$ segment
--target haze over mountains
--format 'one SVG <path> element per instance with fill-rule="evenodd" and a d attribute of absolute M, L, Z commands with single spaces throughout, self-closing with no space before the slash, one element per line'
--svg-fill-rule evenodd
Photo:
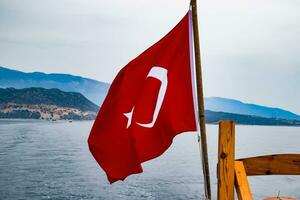
<path fill-rule="evenodd" d="M 100 106 L 104 99 L 109 87 L 109 84 L 86 78 L 65 74 L 48 74 L 40 72 L 26 73 L 2 67 L 0 67 L 0 88 L 6 88 L 13 87 L 18 89 L 22 88 L 39 87 L 39 91 L 45 95 L 48 91 L 50 93 L 54 91 L 59 94 L 64 91 L 71 92 L 77 92 L 82 94 L 91 101 Z M 253 124 L 263 124 L 265 123 L 271 125 L 292 125 L 299 124 L 300 116 L 292 112 L 283 109 L 245 103 L 237 100 L 218 97 L 205 98 L 205 108 L 208 114 L 208 121 L 213 123 L 220 119 L 234 119 L 240 123 Z M 51 95 L 44 99 L 40 99 L 40 103 L 50 101 L 48 100 L 52 98 Z M 60 90 L 53 90 L 41 91 L 44 88 L 57 88 Z M 30 89 L 31 92 L 37 90 L 36 88 L 34 89 Z M 86 102 L 85 100 L 85 105 L 93 105 Z M 0 105 L 4 100 L 0 98 Z M 85 111 L 79 107 L 75 108 Z M 265 120 L 265 118 L 271 119 L 273 120 Z M 67 96 L 72 97 L 71 93 Z M 71 101 L 65 101 L 69 104 Z M 293 122 L 293 120 L 297 120 L 297 122 Z M 92 106 L 96 109 L 95 105 Z"/>
<path fill-rule="evenodd" d="M 254 104 L 244 103 L 240 101 L 232 99 L 217 97 L 208 97 L 210 98 L 205 98 L 205 109 L 218 112 L 224 112 L 231 113 L 240 114 L 270 118 L 292 119 L 300 120 L 300 116 L 296 114 L 286 110 L 278 108 L 275 108 L 264 106 Z"/>
<path fill-rule="evenodd" d="M 68 92 L 78 92 L 82 94 L 97 105 L 101 105 L 109 88 L 109 84 L 86 78 L 81 77 L 79 76 L 75 76 L 67 74 L 48 74 L 40 72 L 25 73 L 23 72 L 6 68 L 0 66 L 0 88 L 5 88 L 12 87 L 17 89 L 33 87 L 40 87 L 48 89 L 55 88 Z"/>

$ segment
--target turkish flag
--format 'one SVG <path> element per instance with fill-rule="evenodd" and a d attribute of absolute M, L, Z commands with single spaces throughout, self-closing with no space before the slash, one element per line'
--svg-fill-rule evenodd
<path fill-rule="evenodd" d="M 117 75 L 112 84 L 92 128 L 88 141 L 89 147 L 92 154 L 96 160 L 106 173 L 111 184 L 118 180 L 123 180 L 129 175 L 142 172 L 141 163 L 159 156 L 166 151 L 171 144 L 174 137 L 179 133 L 197 130 L 196 122 L 194 84 L 192 54 L 192 33 L 191 14 L 189 11 L 174 29 L 159 41 L 125 66 Z"/>

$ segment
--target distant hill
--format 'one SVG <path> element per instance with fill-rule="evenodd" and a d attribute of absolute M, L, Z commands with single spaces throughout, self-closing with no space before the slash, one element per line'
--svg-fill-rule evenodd
<path fill-rule="evenodd" d="M 237 100 L 218 97 L 208 97 L 210 98 L 205 98 L 205 109 L 208 110 L 219 112 L 231 113 L 247 115 L 262 117 L 269 118 L 278 118 L 283 119 L 300 120 L 300 116 L 294 113 L 279 108 L 275 108 L 264 106 L 253 104 L 244 103 L 240 101 Z"/>
<path fill-rule="evenodd" d="M 246 115 L 237 114 L 221 112 L 216 112 L 208 110 L 205 111 L 206 117 L 206 122 L 209 123 L 217 123 L 221 120 L 233 120 L 236 124 L 253 125 L 263 125 L 282 126 L 300 126 L 300 120 L 281 119 L 277 118 L 269 118 L 261 117 Z"/>
<path fill-rule="evenodd" d="M 62 107 L 76 108 L 85 111 L 89 111 L 98 112 L 98 106 L 93 103 L 83 96 L 82 94 L 74 92 L 64 92 L 58 89 L 31 88 L 19 89 L 12 88 L 2 89 L 0 87 L 0 104 L 10 103 L 23 104 L 28 104 L 32 105 L 35 104 L 39 104 L 54 105 Z"/>
<path fill-rule="evenodd" d="M 31 88 L 19 89 L 11 88 L 3 89 L 0 88 L 0 118 L 23 118 L 46 119 L 79 119 L 77 120 L 86 119 L 94 119 L 99 108 L 99 107 L 90 101 L 81 94 L 74 92 L 65 92 L 58 89 Z"/>
<path fill-rule="evenodd" d="M 86 78 L 65 74 L 48 74 L 39 72 L 27 73 L 2 67 L 0 65 L 0 88 L 4 88 L 13 87 L 17 89 L 33 87 L 40 87 L 48 89 L 57 88 L 63 91 L 72 92 L 78 92 L 82 94 L 97 105 L 101 105 L 109 88 L 109 84 Z"/>

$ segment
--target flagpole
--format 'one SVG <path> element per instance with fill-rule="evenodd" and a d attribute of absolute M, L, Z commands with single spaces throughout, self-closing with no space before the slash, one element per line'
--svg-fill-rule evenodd
<path fill-rule="evenodd" d="M 209 165 L 208 161 L 207 144 L 206 132 L 205 121 L 204 100 L 203 93 L 202 76 L 201 65 L 199 37 L 198 25 L 197 8 L 197 0 L 191 0 L 192 14 L 193 29 L 194 41 L 195 62 L 196 70 L 196 76 L 197 92 L 198 108 L 199 112 L 198 113 L 199 117 L 200 129 L 201 145 L 198 139 L 199 143 L 202 154 L 203 171 L 205 184 L 205 195 L 207 200 L 211 200 L 211 189 L 210 182 Z"/>

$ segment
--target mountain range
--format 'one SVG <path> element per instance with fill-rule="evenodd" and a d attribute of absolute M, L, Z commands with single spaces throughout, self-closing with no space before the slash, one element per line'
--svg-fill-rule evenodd
<path fill-rule="evenodd" d="M 35 72 L 27 73 L 3 67 L 0 66 L 0 88 L 7 88 L 12 87 L 18 89 L 34 87 L 39 87 L 49 89 L 56 88 L 68 92 L 77 92 L 82 94 L 94 103 L 98 105 L 101 105 L 109 88 L 109 84 L 102 82 L 78 76 L 75 76 L 67 74 L 55 74 L 57 73 L 48 74 L 40 72 Z"/>
<path fill-rule="evenodd" d="M 279 118 L 283 119 L 300 120 L 300 116 L 296 114 L 286 110 L 278 108 L 275 108 L 264 106 L 253 104 L 245 103 L 237 100 L 225 98 L 217 97 L 208 97 L 210 98 L 205 98 L 205 109 L 218 112 L 223 112 L 239 114 L 247 115 L 264 117 L 269 118 Z"/>
<path fill-rule="evenodd" d="M 86 107 L 88 105 L 96 109 L 96 107 L 101 105 L 105 97 L 110 85 L 106 83 L 78 76 L 75 76 L 67 74 L 49 74 L 38 72 L 27 73 L 10 69 L 4 67 L 0 67 L 0 88 L 8 88 L 13 87 L 17 89 L 36 87 L 40 89 L 35 88 L 34 91 L 38 90 L 45 95 L 47 92 L 50 96 L 39 96 L 46 99 L 40 99 L 40 102 L 46 102 L 54 100 L 57 96 L 53 99 L 50 94 L 54 91 L 58 94 L 64 91 L 67 92 L 76 92 L 76 94 L 69 93 L 70 97 L 74 94 L 74 98 L 80 99 L 84 96 L 91 101 L 90 103 L 85 103 Z M 243 123 L 248 120 L 247 124 L 253 124 L 255 121 L 259 124 L 286 124 L 286 120 L 289 121 L 287 124 L 298 124 L 292 120 L 300 120 L 300 116 L 292 112 L 283 109 L 253 104 L 245 103 L 237 100 L 219 97 L 209 97 L 205 99 L 205 108 L 208 114 L 208 121 L 212 123 L 221 116 L 225 119 L 230 119 L 232 118 L 239 119 L 239 122 Z M 57 88 L 58 90 L 52 90 L 42 91 L 42 88 L 48 89 Z M 77 104 L 76 108 L 84 111 L 84 109 Z M 272 119 L 274 122 L 268 122 L 263 118 Z M 5 94 L 0 94 L 0 105 L 3 100 L 1 97 Z M 64 102 L 61 98 L 57 103 Z M 19 90 L 15 90 L 15 91 L 17 96 Z M 83 96 L 77 96 L 80 92 Z M 65 106 L 63 105 L 57 104 L 57 106 Z M 71 105 L 69 100 L 67 104 Z M 22 100 L 26 101 L 26 97 Z M 17 101 L 18 97 L 14 100 Z"/>
<path fill-rule="evenodd" d="M 213 123 L 213 124 L 217 123 L 221 120 L 231 120 L 235 122 L 236 124 L 253 125 L 270 125 L 275 126 L 279 125 L 282 126 L 300 126 L 300 120 L 285 119 L 279 118 L 269 118 L 256 116 L 246 115 L 222 112 L 218 112 L 207 110 L 205 111 L 206 121 L 208 123 Z"/>
<path fill-rule="evenodd" d="M 59 120 L 94 120 L 99 107 L 90 101 L 81 94 L 74 92 L 65 92 L 58 89 L 32 88 L 18 89 L 12 88 L 0 89 L 0 118 L 11 118 L 34 119 Z M 275 118 L 269 118 L 221 112 L 206 110 L 206 123 L 217 123 L 221 120 L 233 120 L 238 124 L 263 125 L 273 125 L 296 126 L 300 126 L 300 120 L 295 120 Z"/>

